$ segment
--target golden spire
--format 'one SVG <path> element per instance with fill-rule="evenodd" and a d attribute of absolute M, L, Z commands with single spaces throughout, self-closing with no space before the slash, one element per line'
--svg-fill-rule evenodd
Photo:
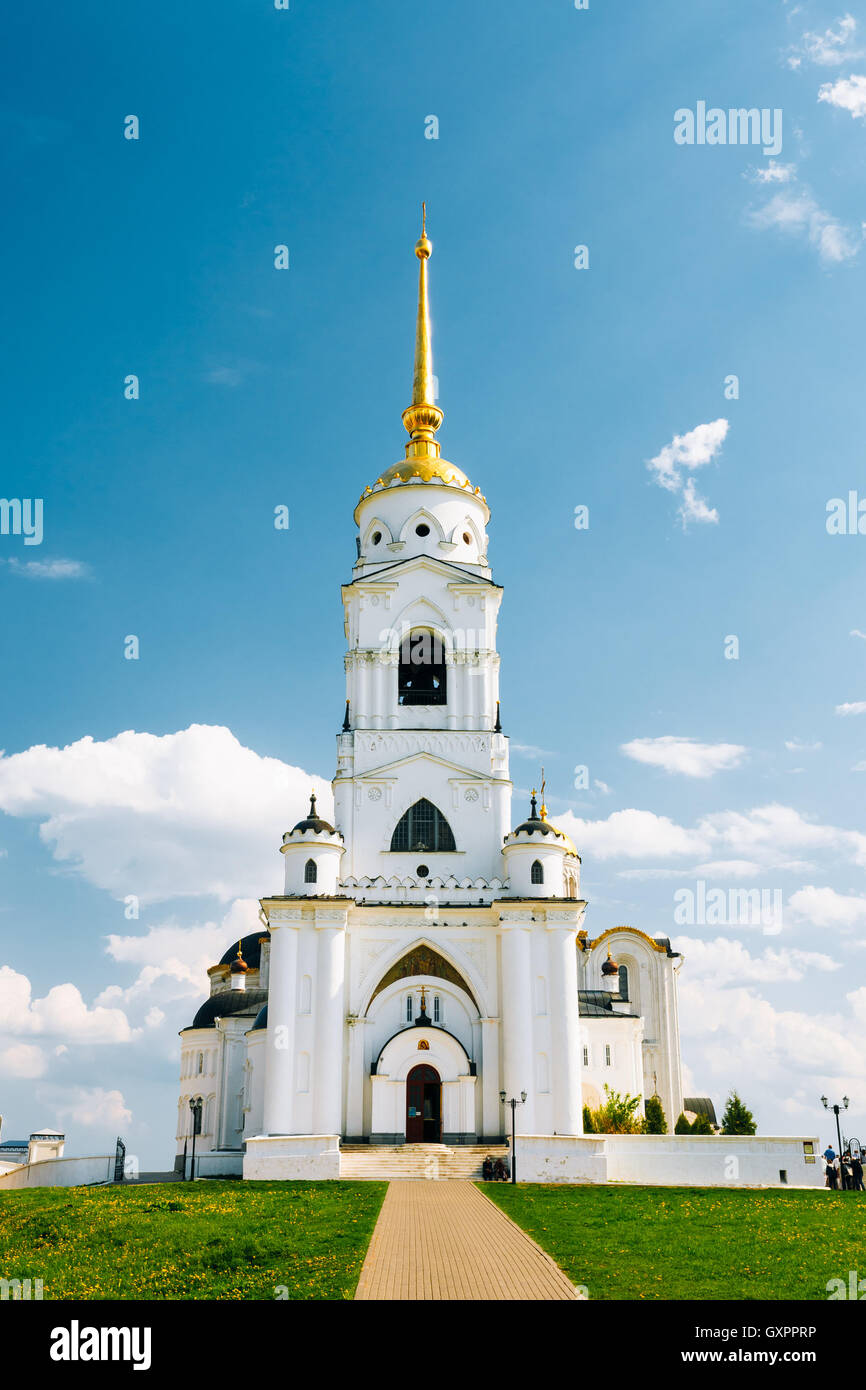
<path fill-rule="evenodd" d="M 542 820 L 547 820 L 547 808 L 544 800 L 545 788 L 546 784 L 544 768 L 542 766 L 542 776 L 540 798 L 541 799 L 540 814 Z"/>
<path fill-rule="evenodd" d="M 440 447 L 433 437 L 444 419 L 443 412 L 435 405 L 433 379 L 431 330 L 428 293 L 427 262 L 432 252 L 432 244 L 426 235 L 426 203 L 422 203 L 422 224 L 421 235 L 415 247 L 415 253 L 419 261 L 419 291 L 416 330 L 413 384 L 411 405 L 403 412 L 402 419 L 410 439 L 405 447 L 407 458 L 439 458 Z"/>

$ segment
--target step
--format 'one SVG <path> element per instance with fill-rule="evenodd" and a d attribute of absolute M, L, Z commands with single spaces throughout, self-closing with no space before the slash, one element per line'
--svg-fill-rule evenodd
<path fill-rule="evenodd" d="M 441 1144 L 408 1144 L 404 1145 L 341 1145 L 340 1176 L 345 1179 L 368 1180 L 480 1180 L 483 1175 L 483 1162 L 486 1157 L 498 1158 L 507 1156 L 508 1150 L 506 1146 L 461 1145 L 452 1147 Z"/>

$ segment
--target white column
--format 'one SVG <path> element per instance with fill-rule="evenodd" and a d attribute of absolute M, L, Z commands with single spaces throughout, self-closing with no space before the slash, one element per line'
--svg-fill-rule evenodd
<path fill-rule="evenodd" d="M 517 1133 L 534 1133 L 534 1088 L 531 980 L 531 922 L 500 922 L 502 964 L 502 1006 L 503 1088 L 507 1099 L 519 1099 L 524 1090 L 527 1094 L 526 1103 L 517 1107 L 516 1126 Z M 510 1108 L 506 1106 L 503 1112 L 503 1128 L 510 1134 Z"/>
<path fill-rule="evenodd" d="M 548 920 L 548 939 L 550 1015 L 552 1066 L 553 1116 L 554 1133 L 568 1135 L 582 1134 L 582 1101 L 580 1039 L 576 945 L 576 925 Z"/>
<path fill-rule="evenodd" d="M 348 1065 L 346 1134 L 356 1138 L 361 1137 L 364 1133 L 363 1111 L 366 1074 L 365 1069 L 365 1018 L 358 1017 L 349 1020 L 349 1048 Z"/>
<path fill-rule="evenodd" d="M 355 727 L 364 728 L 370 728 L 370 667 L 366 652 L 357 651 L 355 655 L 356 697 L 357 703 L 353 723 Z"/>
<path fill-rule="evenodd" d="M 374 658 L 372 668 L 372 692 L 371 715 L 371 727 L 381 730 L 384 726 L 384 669 L 381 654 Z"/>
<path fill-rule="evenodd" d="M 339 924 L 328 917 L 321 921 L 317 913 L 316 1014 L 315 1018 L 313 1124 L 315 1132 L 321 1134 L 340 1134 L 342 1130 L 342 1108 L 345 945 L 345 912 Z"/>
<path fill-rule="evenodd" d="M 282 922 L 271 919 L 270 924 L 270 974 L 268 1008 L 268 1022 L 263 1121 L 265 1134 L 292 1134 L 292 1105 L 294 1088 L 295 1036 L 297 981 L 298 934 L 300 924 Z"/>
<path fill-rule="evenodd" d="M 481 1048 L 482 1116 L 482 1135 L 491 1138 L 502 1134 L 504 1122 L 499 1098 L 500 1084 L 499 1045 L 499 1018 L 482 1018 L 481 1023 L 482 1042 Z"/>

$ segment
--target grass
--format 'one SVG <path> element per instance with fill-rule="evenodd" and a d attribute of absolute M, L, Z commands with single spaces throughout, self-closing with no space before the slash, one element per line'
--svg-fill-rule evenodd
<path fill-rule="evenodd" d="M 574 1284 L 586 1286 L 590 1300 L 629 1300 L 827 1300 L 827 1281 L 839 1277 L 847 1282 L 849 1270 L 866 1265 L 866 1199 L 852 1193 L 768 1190 L 483 1184 L 481 1189 L 552 1256 Z"/>
<path fill-rule="evenodd" d="M 224 1300 L 275 1299 L 278 1287 L 285 1290 L 280 1297 L 296 1300 L 337 1300 L 353 1298 L 363 1260 L 386 1191 L 387 1183 L 313 1182 L 210 1182 L 99 1188 L 21 1190 L 0 1194 L 0 1276 L 9 1279 L 41 1278 L 44 1299 Z"/>

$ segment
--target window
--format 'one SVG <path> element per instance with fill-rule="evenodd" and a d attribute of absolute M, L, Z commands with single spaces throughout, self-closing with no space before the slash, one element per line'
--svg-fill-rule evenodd
<path fill-rule="evenodd" d="M 421 523 L 415 527 L 417 536 L 424 538 L 430 534 L 430 527 L 425 523 Z"/>
<path fill-rule="evenodd" d="M 466 545 L 471 545 L 472 541 L 472 537 L 468 532 L 464 532 L 462 537 L 463 541 Z"/>
<path fill-rule="evenodd" d="M 202 1074 L 204 1069 L 204 1060 L 203 1053 L 199 1052 L 197 1059 L 197 1074 Z"/>
<path fill-rule="evenodd" d="M 629 997 L 628 967 L 620 964 L 618 973 L 619 977 L 619 993 L 623 1001 L 628 1001 Z"/>
<path fill-rule="evenodd" d="M 428 630 L 419 630 L 411 633 L 401 642 L 398 672 L 398 702 L 401 706 L 420 705 L 443 705 L 447 703 L 447 688 L 444 644 L 439 636 Z"/>
<path fill-rule="evenodd" d="M 382 533 L 379 531 L 375 531 L 372 537 L 372 546 L 378 546 L 382 539 Z"/>
<path fill-rule="evenodd" d="M 583 1065 L 588 1067 L 589 1063 L 589 1050 L 587 1046 L 583 1046 Z"/>
<path fill-rule="evenodd" d="M 317 883 L 317 865 L 313 859 L 308 859 L 305 866 L 304 879 L 305 883 Z"/>
<path fill-rule="evenodd" d="M 441 812 L 423 797 L 404 813 L 394 830 L 390 847 L 391 851 L 455 851 L 456 847 L 452 830 Z"/>
<path fill-rule="evenodd" d="M 612 1065 L 611 1052 L 611 1047 L 609 1044 L 605 1046 L 605 1064 L 608 1068 Z"/>
<path fill-rule="evenodd" d="M 539 860 L 535 860 L 531 867 L 531 884 L 543 884 L 544 880 L 544 876 L 543 867 Z"/>
<path fill-rule="evenodd" d="M 436 995 L 433 1001 L 433 1021 L 438 1024 L 441 1020 L 441 1005 L 440 996 Z"/>
<path fill-rule="evenodd" d="M 413 995 L 408 995 L 406 1001 L 406 1022 L 411 1024 L 414 1020 L 414 1006 Z"/>

